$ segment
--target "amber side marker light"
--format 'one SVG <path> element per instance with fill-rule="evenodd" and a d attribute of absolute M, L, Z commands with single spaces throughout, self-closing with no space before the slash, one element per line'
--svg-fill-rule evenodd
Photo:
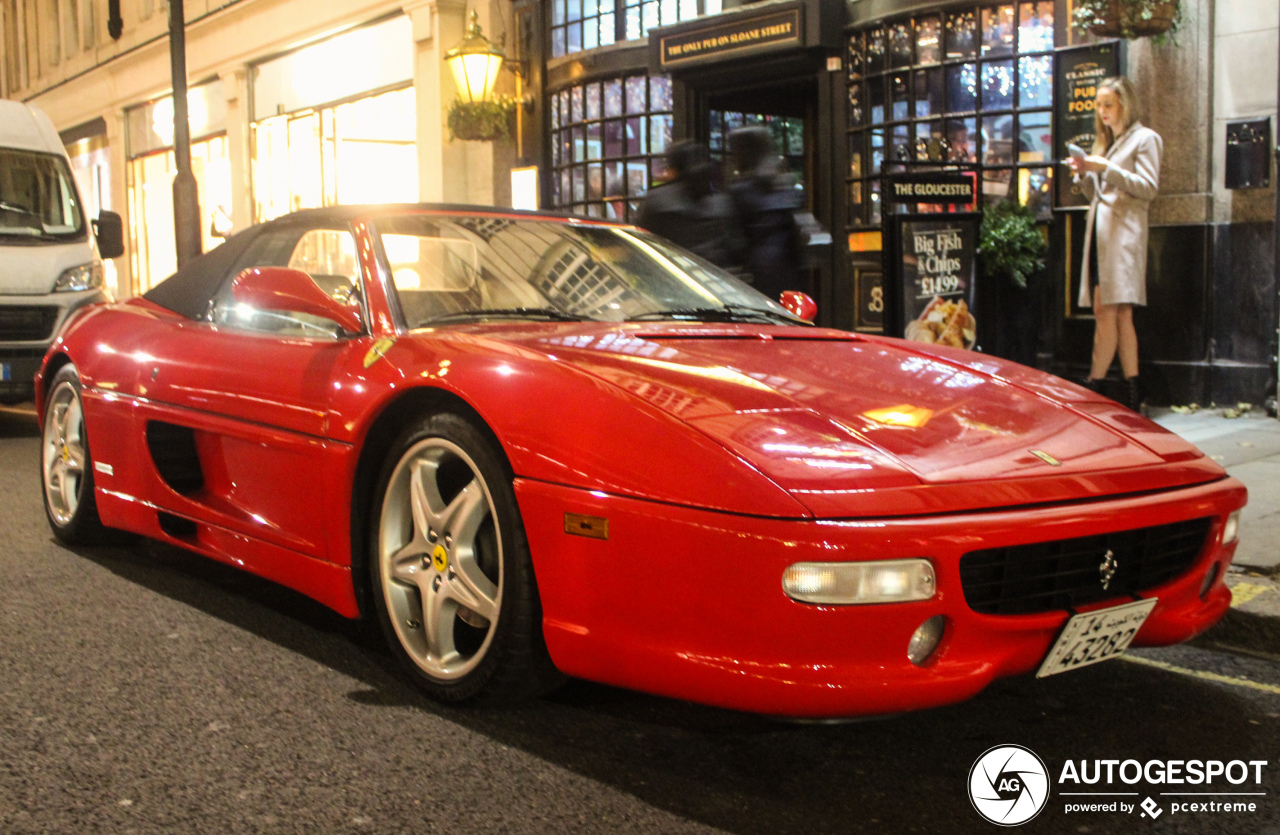
<path fill-rule="evenodd" d="M 936 590 L 936 580 L 932 564 L 926 559 L 899 560 L 862 562 L 804 562 L 791 565 L 783 572 L 782 583 L 785 593 L 793 599 L 803 603 L 837 605 L 891 603 L 932 599 Z"/>
<path fill-rule="evenodd" d="M 564 520 L 564 531 L 568 534 L 604 540 L 608 539 L 608 518 L 571 513 L 565 513 Z"/>

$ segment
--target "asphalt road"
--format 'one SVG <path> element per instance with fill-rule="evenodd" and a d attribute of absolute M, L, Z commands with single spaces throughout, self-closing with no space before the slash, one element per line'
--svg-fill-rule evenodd
<path fill-rule="evenodd" d="M 2 409 L 0 420 L 0 749 L 0 833 L 702 833 L 999 832 L 976 813 L 967 792 L 970 768 L 992 745 L 1024 745 L 1044 759 L 1054 785 L 1044 810 L 1019 830 L 1056 833 L 1181 832 L 1280 833 L 1280 660 L 1221 653 L 1207 644 L 1147 652 L 1039 681 L 1028 677 L 999 682 L 970 702 L 928 712 L 857 723 L 800 726 L 577 682 L 517 710 L 446 709 L 421 697 L 396 675 L 389 656 L 351 624 L 292 592 L 180 550 L 141 541 L 127 547 L 74 551 L 54 543 L 46 525 L 39 495 L 35 418 Z M 1249 792 L 1256 812 L 1173 813 L 1172 798 L 1159 792 L 1206 790 L 1206 786 L 1115 785 L 1130 804 L 1151 796 L 1165 810 L 1155 819 L 1116 812 L 1066 813 L 1071 787 L 1058 779 L 1066 760 L 1264 760 L 1262 785 L 1215 782 L 1208 790 Z"/>

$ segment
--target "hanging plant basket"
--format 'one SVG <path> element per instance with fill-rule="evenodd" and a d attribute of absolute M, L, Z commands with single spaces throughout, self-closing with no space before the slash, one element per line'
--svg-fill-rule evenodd
<path fill-rule="evenodd" d="M 512 134 L 512 118 L 515 111 L 515 101 L 506 97 L 500 97 L 495 101 L 466 103 L 456 98 L 448 111 L 447 122 L 450 132 L 450 140 L 459 139 L 467 141 L 493 141 L 510 138 Z"/>
<path fill-rule="evenodd" d="M 1075 21 L 1077 25 L 1100 37 L 1135 39 L 1146 37 L 1159 38 L 1176 30 L 1180 17 L 1180 0 L 1082 0 L 1075 10 Z"/>

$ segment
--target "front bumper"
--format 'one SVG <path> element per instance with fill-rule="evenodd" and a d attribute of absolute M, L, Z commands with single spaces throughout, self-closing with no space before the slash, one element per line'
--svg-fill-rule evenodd
<path fill-rule="evenodd" d="M 109 301 L 109 296 L 103 291 L 97 289 L 78 292 L 63 292 L 32 296 L 0 296 L 0 403 L 14 403 L 32 400 L 35 395 L 34 377 L 41 367 L 45 354 L 70 316 L 79 309 L 92 304 Z M 48 311 L 47 332 L 34 335 L 15 313 L 19 309 Z M 22 330 L 11 330 L 4 326 L 10 322 Z"/>
<path fill-rule="evenodd" d="M 1036 670 L 1070 614 L 1066 610 L 1027 615 L 981 615 L 968 608 L 961 586 L 958 561 L 971 550 L 1070 538 L 1205 517 L 1214 519 L 1205 545 L 1189 570 L 1149 592 L 1159 600 L 1133 645 L 1164 645 L 1184 641 L 1213 625 L 1229 608 L 1230 594 L 1222 580 L 1236 545 L 1220 545 L 1226 515 L 1244 505 L 1247 493 L 1240 482 L 1227 478 L 1212 483 L 1162 493 L 1007 511 L 908 518 L 822 521 L 760 519 L 658 504 L 518 479 L 516 486 L 542 600 L 547 644 L 555 665 L 570 675 L 677 698 L 760 713 L 802 717 L 836 717 L 892 713 L 943 705 L 972 697 L 995 679 Z M 881 560 L 929 557 L 937 574 L 937 593 L 930 601 L 858 606 L 818 606 L 794 602 L 783 593 L 780 579 L 786 566 L 799 561 Z M 941 646 L 922 667 L 912 664 L 905 655 L 911 635 L 925 619 L 940 614 L 947 619 Z M 565 534 L 565 512 L 607 518 L 608 540 Z M 1202 581 L 1216 565 L 1217 579 L 1202 597 Z M 1089 610 L 1127 601 L 1120 598 L 1083 608 Z"/>

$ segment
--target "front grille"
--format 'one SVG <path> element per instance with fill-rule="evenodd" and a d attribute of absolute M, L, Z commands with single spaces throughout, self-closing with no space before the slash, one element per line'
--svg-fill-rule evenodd
<path fill-rule="evenodd" d="M 41 359 L 47 350 L 43 347 L 34 347 L 8 348 L 0 347 L 0 360 L 25 359 Z"/>
<path fill-rule="evenodd" d="M 58 318 L 59 308 L 55 306 L 0 306 L 0 341 L 45 341 L 51 337 L 53 328 Z"/>
<path fill-rule="evenodd" d="M 1149 590 L 1176 577 L 1190 568 L 1203 549 L 1213 519 L 1203 518 L 1147 528 L 1055 541 L 968 552 L 960 559 L 960 575 L 966 602 L 974 611 L 985 614 L 1027 614 L 1066 609 Z M 1102 572 L 1108 551 L 1115 571 L 1104 590 Z"/>

